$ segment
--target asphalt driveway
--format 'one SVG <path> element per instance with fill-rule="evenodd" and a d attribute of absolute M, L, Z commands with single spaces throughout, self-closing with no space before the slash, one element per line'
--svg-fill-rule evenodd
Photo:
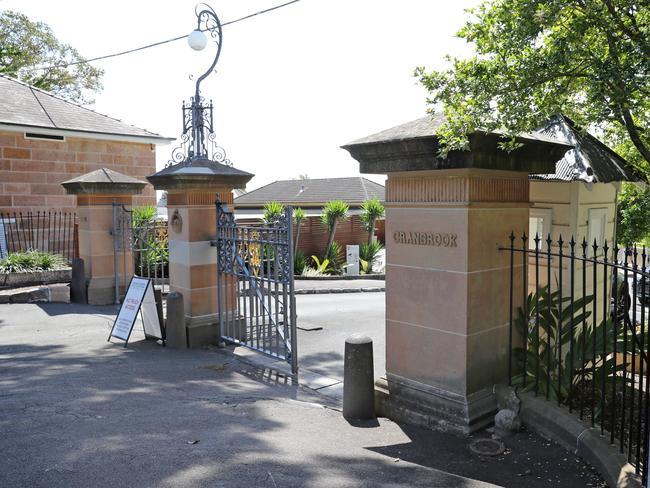
<path fill-rule="evenodd" d="M 298 347 L 300 367 L 339 380 L 343 380 L 343 363 L 345 339 L 354 333 L 361 333 L 373 338 L 375 379 L 385 374 L 385 292 L 369 293 L 330 294 L 316 295 L 296 295 L 298 319 Z"/>
<path fill-rule="evenodd" d="M 174 350 L 144 339 L 141 330 L 135 330 L 128 348 L 106 341 L 116 309 L 54 304 L 32 305 L 0 305 L 0 486 L 9 488 L 176 487 L 388 487 L 479 488 L 495 487 L 604 486 L 591 469 L 564 449 L 525 431 L 506 442 L 508 449 L 501 457 L 476 456 L 467 448 L 471 439 L 401 425 L 385 419 L 349 423 L 326 397 L 295 384 L 295 379 L 272 369 L 255 367 L 236 358 L 229 349 Z M 310 316 L 331 330 L 331 345 L 339 344 L 335 334 L 346 335 L 348 326 L 362 310 L 339 296 L 338 308 L 350 313 L 350 321 L 343 316 L 330 321 L 332 302 L 310 301 L 327 319 Z M 328 361 L 313 359 L 313 363 L 336 375 L 336 349 Z M 306 361 L 313 355 L 303 343 Z M 300 313 L 310 318 L 309 305 Z"/>

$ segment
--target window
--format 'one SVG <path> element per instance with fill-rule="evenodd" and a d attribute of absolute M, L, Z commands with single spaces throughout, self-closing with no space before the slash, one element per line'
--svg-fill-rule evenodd
<path fill-rule="evenodd" d="M 607 208 L 592 208 L 588 210 L 588 245 L 593 247 L 594 239 L 599 248 L 602 246 L 605 240 L 607 221 Z"/>
<path fill-rule="evenodd" d="M 539 236 L 540 241 L 539 245 L 539 249 L 545 249 L 546 244 L 546 240 L 551 231 L 552 209 L 536 208 L 531 208 L 529 215 L 529 229 L 528 233 L 529 241 L 529 249 L 534 250 L 536 245 L 535 240 L 535 235 Z"/>

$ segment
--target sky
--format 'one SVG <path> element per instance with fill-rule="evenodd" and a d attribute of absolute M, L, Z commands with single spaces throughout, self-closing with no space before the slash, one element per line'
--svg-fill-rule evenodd
<path fill-rule="evenodd" d="M 426 115 L 428 95 L 413 76 L 414 68 L 440 69 L 446 67 L 445 54 L 467 56 L 472 48 L 454 35 L 469 17 L 465 9 L 478 5 L 479 0 L 302 0 L 294 4 L 223 28 L 223 49 L 215 71 L 201 85 L 202 96 L 213 101 L 216 138 L 235 167 L 256 174 L 247 187 L 248 191 L 280 179 L 296 178 L 305 174 L 312 178 L 359 176 L 359 165 L 340 145 Z M 190 33 L 196 27 L 195 0 L 82 0 L 0 0 L 0 8 L 22 12 L 35 21 L 47 22 L 59 40 L 75 47 L 87 59 Z M 105 71 L 102 91 L 95 96 L 94 110 L 168 137 L 179 137 L 181 130 L 181 103 L 194 93 L 194 79 L 209 67 L 217 50 L 213 44 L 201 52 L 192 51 L 184 39 L 140 52 L 92 63 Z M 277 5 L 287 0 L 208 0 L 223 23 Z M 175 144 L 157 147 L 157 163 L 159 170 L 167 163 Z M 383 176 L 363 175 L 382 183 Z"/>

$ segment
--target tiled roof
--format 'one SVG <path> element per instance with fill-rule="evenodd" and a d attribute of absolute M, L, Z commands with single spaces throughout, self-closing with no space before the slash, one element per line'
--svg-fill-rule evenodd
<path fill-rule="evenodd" d="M 561 181 L 609 182 L 626 181 L 645 181 L 644 177 L 636 173 L 627 161 L 586 131 L 581 131 L 570 118 L 562 115 L 558 115 L 551 118 L 548 122 L 539 132 L 574 146 L 556 164 L 555 173 L 530 175 L 530 179 Z"/>
<path fill-rule="evenodd" d="M 173 140 L 150 131 L 133 126 L 111 117 L 104 115 L 41 90 L 4 75 L 0 75 L 0 124 L 35 127 L 33 128 L 64 130 L 121 136 L 140 137 L 158 139 L 162 142 Z"/>
<path fill-rule="evenodd" d="M 340 199 L 351 205 L 360 205 L 363 201 L 374 198 L 384 201 L 384 186 L 362 177 L 349 177 L 347 178 L 311 179 L 301 180 L 282 180 L 274 182 L 235 198 L 235 206 L 261 206 L 270 201 L 277 201 L 284 204 L 301 205 L 306 206 L 311 205 L 321 205 L 329 201 Z"/>

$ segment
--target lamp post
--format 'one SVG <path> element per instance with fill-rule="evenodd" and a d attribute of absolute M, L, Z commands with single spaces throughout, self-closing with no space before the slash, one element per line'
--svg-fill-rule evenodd
<path fill-rule="evenodd" d="M 193 50 L 202 51 L 208 44 L 208 37 L 205 33 L 207 32 L 217 45 L 216 55 L 210 66 L 196 81 L 194 94 L 189 103 L 183 102 L 182 106 L 183 120 L 183 130 L 181 136 L 181 145 L 173 151 L 168 167 L 176 163 L 184 163 L 187 167 L 200 160 L 209 161 L 231 165 L 226 156 L 225 150 L 216 144 L 213 122 L 213 104 L 211 100 L 208 104 L 200 92 L 200 84 L 214 69 L 220 56 L 222 45 L 222 28 L 221 23 L 217 15 L 211 7 L 205 4 L 198 4 L 195 10 L 197 19 L 197 27 L 188 37 L 188 44 Z"/>

